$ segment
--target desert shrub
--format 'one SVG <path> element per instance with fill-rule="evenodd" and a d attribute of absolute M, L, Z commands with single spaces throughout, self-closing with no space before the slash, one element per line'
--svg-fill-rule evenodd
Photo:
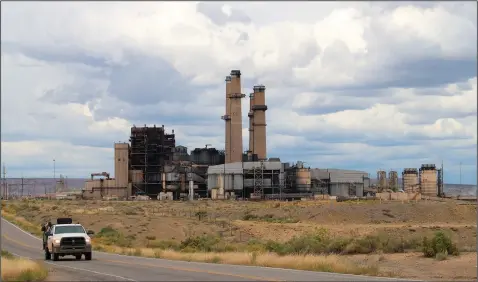
<path fill-rule="evenodd" d="M 345 248 L 350 244 L 352 240 L 347 238 L 339 238 L 335 240 L 330 241 L 326 248 L 328 253 L 333 253 L 338 254 L 342 253 Z"/>
<path fill-rule="evenodd" d="M 9 259 L 13 259 L 15 258 L 14 255 L 9 252 L 5 250 L 1 250 L 1 257 L 3 257 Z"/>
<path fill-rule="evenodd" d="M 209 252 L 213 251 L 216 244 L 219 243 L 219 238 L 213 236 L 207 235 L 202 236 L 190 237 L 180 243 L 180 246 L 179 246 L 182 251 L 189 252 L 193 252 L 202 251 Z"/>
<path fill-rule="evenodd" d="M 288 252 L 289 251 L 286 244 L 284 244 L 274 241 L 270 240 L 265 243 L 265 250 L 269 252 L 273 252 L 278 254 L 281 255 L 286 255 Z"/>
<path fill-rule="evenodd" d="M 242 219 L 247 221 L 248 220 L 254 220 L 258 218 L 258 216 L 250 213 L 248 212 L 246 212 L 242 218 Z"/>
<path fill-rule="evenodd" d="M 447 236 L 443 231 L 438 231 L 431 240 L 426 237 L 423 238 L 422 247 L 422 251 L 425 257 L 437 257 L 437 254 L 443 254 L 444 256 L 451 255 L 459 255 L 458 249 L 449 236 Z M 443 255 L 438 255 L 441 256 Z"/>
<path fill-rule="evenodd" d="M 199 211 L 195 213 L 195 215 L 200 221 L 208 217 L 206 216 L 208 215 L 206 211 Z"/>
<path fill-rule="evenodd" d="M 124 236 L 124 234 L 109 226 L 102 228 L 95 237 L 95 239 L 97 238 L 103 243 L 107 245 L 114 245 L 122 247 L 131 247 L 134 240 L 134 236 Z"/>
<path fill-rule="evenodd" d="M 257 252 L 261 252 L 266 251 L 265 245 L 260 241 L 256 239 L 250 239 L 245 247 L 246 251 L 251 252 L 249 253 Z"/>
<path fill-rule="evenodd" d="M 289 253 L 298 254 L 317 254 L 324 253 L 330 241 L 327 230 L 323 229 L 320 229 L 315 232 L 294 237 L 285 243 L 281 250 L 281 253 L 286 254 L 291 254 Z"/>

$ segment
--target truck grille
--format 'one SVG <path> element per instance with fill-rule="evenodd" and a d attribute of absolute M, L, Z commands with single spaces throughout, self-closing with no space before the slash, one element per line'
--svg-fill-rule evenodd
<path fill-rule="evenodd" d="M 86 246 L 86 243 L 84 238 L 82 237 L 69 237 L 67 238 L 62 238 L 60 242 L 60 247 L 66 249 L 78 248 L 82 248 Z"/>

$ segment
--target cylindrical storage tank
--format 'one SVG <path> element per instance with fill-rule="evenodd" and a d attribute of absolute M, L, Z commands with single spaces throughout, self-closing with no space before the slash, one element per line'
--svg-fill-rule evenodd
<path fill-rule="evenodd" d="M 418 192 L 418 170 L 415 168 L 405 168 L 402 174 L 403 188 L 404 192 L 409 193 Z"/>
<path fill-rule="evenodd" d="M 199 155 L 200 159 L 200 164 L 208 164 L 210 163 L 209 158 L 209 153 L 207 149 L 202 149 Z"/>
<path fill-rule="evenodd" d="M 378 171 L 377 174 L 378 184 L 381 189 L 386 189 L 387 187 L 387 176 L 386 171 Z"/>
<path fill-rule="evenodd" d="M 311 186 L 311 174 L 309 169 L 303 168 L 298 168 L 296 172 L 296 186 L 298 191 L 301 192 L 310 192 Z"/>
<path fill-rule="evenodd" d="M 398 185 L 398 175 L 396 171 L 390 171 L 389 174 L 389 183 L 390 189 L 394 190 L 399 188 Z"/>
<path fill-rule="evenodd" d="M 437 194 L 437 172 L 435 166 L 436 165 L 423 165 L 420 169 L 420 178 L 419 176 L 420 184 L 420 188 L 421 192 L 423 195 L 432 196 L 436 196 Z"/>

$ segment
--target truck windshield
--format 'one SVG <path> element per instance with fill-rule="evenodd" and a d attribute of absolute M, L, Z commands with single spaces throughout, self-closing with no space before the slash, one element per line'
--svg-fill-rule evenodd
<path fill-rule="evenodd" d="M 85 231 L 82 226 L 56 226 L 55 229 L 55 234 L 76 233 L 85 233 Z"/>

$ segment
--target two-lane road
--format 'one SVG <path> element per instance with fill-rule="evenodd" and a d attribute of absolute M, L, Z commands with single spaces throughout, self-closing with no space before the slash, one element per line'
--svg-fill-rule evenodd
<path fill-rule="evenodd" d="M 94 251 L 92 261 L 78 261 L 65 259 L 58 261 L 45 261 L 51 268 L 53 272 L 61 273 L 60 277 L 66 277 L 70 280 L 79 281 L 382 281 L 386 280 L 399 281 L 398 279 L 377 278 L 373 277 L 319 272 L 260 267 L 191 262 L 175 261 L 161 259 L 137 257 L 112 254 Z M 2 218 L 1 225 L 2 240 L 1 244 L 2 249 L 17 255 L 43 261 L 44 256 L 41 247 L 41 240 L 26 232 Z M 66 281 L 63 278 L 56 279 Z"/>

